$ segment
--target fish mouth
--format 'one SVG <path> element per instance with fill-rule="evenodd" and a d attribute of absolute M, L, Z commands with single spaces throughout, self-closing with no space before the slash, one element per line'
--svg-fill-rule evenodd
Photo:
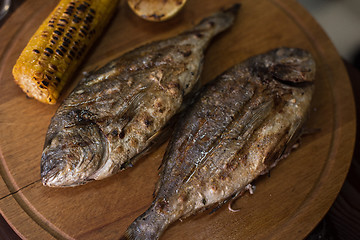
<path fill-rule="evenodd" d="M 84 184 L 92 180 L 87 178 L 92 173 L 88 171 L 80 171 L 73 167 L 68 163 L 72 156 L 66 156 L 66 153 L 57 151 L 49 147 L 44 150 L 42 157 L 41 166 L 41 176 L 42 182 L 44 186 L 55 187 L 62 187 L 75 186 Z"/>
<path fill-rule="evenodd" d="M 41 160 L 41 176 L 43 185 L 51 187 L 64 187 L 82 185 L 93 180 L 91 176 L 105 164 L 108 154 L 108 142 L 96 124 L 90 124 L 86 126 L 69 128 L 61 131 L 50 140 L 44 148 Z"/>
<path fill-rule="evenodd" d="M 46 172 L 41 173 L 42 180 L 42 184 L 45 186 L 52 187 L 71 187 L 85 184 L 86 183 L 92 180 L 90 180 L 86 178 L 83 180 L 81 180 L 82 178 L 78 176 L 76 181 L 74 181 L 75 177 L 74 176 L 70 178 L 69 177 L 65 170 L 58 167 L 56 167 L 45 173 Z"/>

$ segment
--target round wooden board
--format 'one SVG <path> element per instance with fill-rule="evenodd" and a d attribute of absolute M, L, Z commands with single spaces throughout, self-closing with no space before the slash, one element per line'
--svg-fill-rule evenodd
<path fill-rule="evenodd" d="M 207 82 L 231 66 L 251 56 L 280 46 L 299 47 L 309 50 L 313 54 L 317 64 L 316 91 L 307 128 L 322 130 L 302 138 L 301 146 L 271 172 L 271 176 L 263 176 L 256 180 L 256 190 L 254 195 L 246 194 L 234 202 L 233 207 L 241 210 L 235 213 L 228 210 L 226 206 L 211 214 L 205 212 L 175 223 L 165 233 L 161 239 L 302 239 L 314 228 L 330 207 L 342 185 L 351 161 L 355 137 L 355 112 L 351 86 L 342 61 L 331 42 L 311 16 L 294 0 L 241 0 L 242 7 L 233 27 L 214 39 L 206 53 L 205 64 L 201 82 Z M 44 187 L 40 181 L 40 161 L 44 139 L 50 119 L 59 105 L 49 106 L 27 98 L 15 84 L 11 72 L 17 58 L 31 36 L 44 19 L 56 5 L 57 0 L 24 1 L 0 30 L 0 173 L 2 177 L 0 184 L 0 208 L 2 214 L 21 238 L 29 239 L 115 239 L 122 235 L 130 223 L 148 207 L 152 200 L 152 193 L 158 177 L 157 172 L 166 144 L 144 158 L 134 167 L 107 179 L 90 183 L 80 187 L 60 189 Z M 90 70 L 123 53 L 143 43 L 172 36 L 190 27 L 204 17 L 226 5 L 231 5 L 235 0 L 218 1 L 190 0 L 175 18 L 163 23 L 153 23 L 142 20 L 134 15 L 123 0 L 119 6 L 119 10 L 103 36 L 92 49 L 86 61 L 76 75 L 76 82 L 81 76 L 81 72 Z"/>

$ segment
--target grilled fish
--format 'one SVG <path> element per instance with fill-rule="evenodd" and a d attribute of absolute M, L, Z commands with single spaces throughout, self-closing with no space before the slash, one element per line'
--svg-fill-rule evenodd
<path fill-rule="evenodd" d="M 112 61 L 90 75 L 83 78 L 72 92 L 64 101 L 51 120 L 46 137 L 41 162 L 41 175 L 43 184 L 49 186 L 75 186 L 91 180 L 97 180 L 105 178 L 133 165 L 141 154 L 147 151 L 162 134 L 165 127 L 171 118 L 183 108 L 184 97 L 193 92 L 198 81 L 202 69 L 204 52 L 210 41 L 213 37 L 231 26 L 237 13 L 239 5 L 237 4 L 232 7 L 214 14 L 204 19 L 192 29 L 172 38 L 148 44 L 131 51 Z"/>
<path fill-rule="evenodd" d="M 256 177 L 269 171 L 282 157 L 287 155 L 290 149 L 298 138 L 309 108 L 314 88 L 315 63 L 311 55 L 304 50 L 291 48 L 279 48 L 264 54 L 255 56 L 233 67 L 205 86 L 199 97 L 186 113 L 183 119 L 176 124 L 175 129 L 164 156 L 160 177 L 155 192 L 155 199 L 147 211 L 140 216 L 129 226 L 122 239 L 158 239 L 165 229 L 179 218 L 183 218 L 210 207 L 218 207 L 244 190 Z"/>

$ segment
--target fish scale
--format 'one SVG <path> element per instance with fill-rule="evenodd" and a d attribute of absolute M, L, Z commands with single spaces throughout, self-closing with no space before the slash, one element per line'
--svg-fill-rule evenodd
<path fill-rule="evenodd" d="M 204 87 L 202 92 L 176 125 L 163 159 L 160 177 L 155 189 L 155 197 L 150 207 L 130 225 L 121 239 L 142 240 L 158 239 L 171 223 L 212 207 L 216 209 L 229 200 L 245 191 L 250 183 L 260 175 L 269 171 L 281 159 L 288 155 L 291 148 L 299 136 L 300 130 L 307 118 L 314 89 L 315 67 L 315 62 L 310 53 L 302 49 L 290 48 L 278 48 L 251 58 L 231 68 Z"/>
<path fill-rule="evenodd" d="M 204 19 L 192 29 L 172 38 L 150 43 L 137 48 L 110 62 L 101 68 L 83 78 L 69 96 L 64 100 L 51 120 L 46 137 L 41 162 L 41 173 L 43 185 L 56 187 L 75 186 L 94 180 L 99 180 L 110 176 L 128 167 L 133 166 L 140 157 L 165 137 L 167 127 L 173 121 L 173 117 L 183 109 L 188 103 L 187 99 L 197 88 L 199 78 L 202 68 L 205 50 L 213 37 L 231 26 L 238 11 L 239 5 L 237 4 L 227 9 L 222 10 Z"/>

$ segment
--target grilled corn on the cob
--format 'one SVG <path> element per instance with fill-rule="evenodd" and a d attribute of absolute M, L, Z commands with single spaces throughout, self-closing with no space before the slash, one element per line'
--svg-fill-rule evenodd
<path fill-rule="evenodd" d="M 61 91 L 84 57 L 87 51 L 109 21 L 117 5 L 118 0 L 61 0 L 53 11 L 41 25 L 32 37 L 18 59 L 13 69 L 13 75 L 16 82 L 28 96 L 49 104 L 55 104 L 59 97 Z"/>

